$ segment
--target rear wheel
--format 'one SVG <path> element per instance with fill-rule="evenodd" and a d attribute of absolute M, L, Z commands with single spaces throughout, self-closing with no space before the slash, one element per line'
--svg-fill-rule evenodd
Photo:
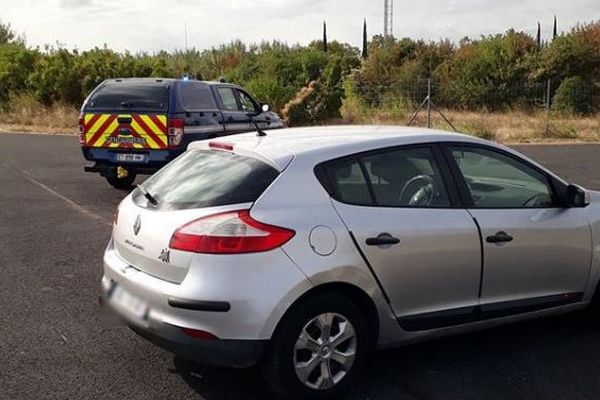
<path fill-rule="evenodd" d="M 587 311 L 587 320 L 594 326 L 600 327 L 600 284 L 599 284 L 591 301 Z"/>
<path fill-rule="evenodd" d="M 105 177 L 109 184 L 115 188 L 121 190 L 130 190 L 136 178 L 136 172 L 127 171 L 126 175 L 120 177 L 116 172 Z"/>
<path fill-rule="evenodd" d="M 289 398 L 300 398 L 328 396 L 343 390 L 351 378 L 359 372 L 365 360 L 368 349 L 368 333 L 366 320 L 359 307 L 346 297 L 335 294 L 319 294 L 305 301 L 292 311 L 282 322 L 268 348 L 262 365 L 265 378 L 277 393 Z"/>

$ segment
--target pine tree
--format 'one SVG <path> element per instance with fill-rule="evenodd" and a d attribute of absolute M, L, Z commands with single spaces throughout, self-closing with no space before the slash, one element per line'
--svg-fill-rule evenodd
<path fill-rule="evenodd" d="M 328 51 L 327 36 L 326 23 L 327 22 L 323 21 L 323 51 L 326 52 Z"/>
<path fill-rule="evenodd" d="M 362 54 L 362 58 L 365 59 L 368 57 L 368 49 L 367 30 L 367 26 L 366 19 L 364 20 L 363 29 L 363 43 Z"/>

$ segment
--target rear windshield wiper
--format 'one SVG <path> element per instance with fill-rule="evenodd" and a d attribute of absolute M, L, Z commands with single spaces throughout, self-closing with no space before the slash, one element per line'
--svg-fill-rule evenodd
<path fill-rule="evenodd" d="M 159 203 L 154 196 L 153 196 L 139 184 L 138 183 L 137 187 L 148 201 L 155 206 L 157 206 Z"/>

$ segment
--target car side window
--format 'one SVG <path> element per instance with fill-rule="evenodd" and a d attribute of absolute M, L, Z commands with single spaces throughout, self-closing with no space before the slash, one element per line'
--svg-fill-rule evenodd
<path fill-rule="evenodd" d="M 240 106 L 241 104 L 242 111 L 247 112 L 258 112 L 258 108 L 257 106 L 251 97 L 246 93 L 242 91 L 238 90 L 237 92 L 239 96 Z"/>
<path fill-rule="evenodd" d="M 217 90 L 221 99 L 224 109 L 230 111 L 239 111 L 237 101 L 233 89 L 228 87 L 219 87 Z"/>
<path fill-rule="evenodd" d="M 447 207 L 451 205 L 444 182 L 431 149 L 424 146 L 424 148 L 416 148 L 396 149 L 364 157 L 362 159 L 369 178 L 377 205 L 391 207 Z"/>
<path fill-rule="evenodd" d="M 553 192 L 548 179 L 545 175 L 530 166 L 511 157 L 495 151 L 480 148 L 461 146 L 452 146 L 450 151 L 462 174 L 469 190 L 475 208 L 532 208 L 551 207 L 555 205 Z"/>
<path fill-rule="evenodd" d="M 358 205 L 372 205 L 373 201 L 369 191 L 368 185 L 358 160 L 356 159 L 344 159 L 346 160 L 335 161 L 327 165 L 326 171 L 329 180 L 332 185 L 333 197 L 341 202 Z"/>
<path fill-rule="evenodd" d="M 349 160 L 336 161 L 325 166 L 333 194 L 335 199 L 345 203 L 360 205 L 367 205 L 389 207 L 399 207 L 442 208 L 451 206 L 445 185 L 431 148 L 406 148 L 380 152 Z"/>

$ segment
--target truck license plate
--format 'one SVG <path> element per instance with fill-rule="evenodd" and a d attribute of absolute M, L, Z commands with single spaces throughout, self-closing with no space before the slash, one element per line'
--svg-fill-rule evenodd
<path fill-rule="evenodd" d="M 116 161 L 127 162 L 143 162 L 147 159 L 145 154 L 137 154 L 123 153 L 120 153 L 116 154 Z"/>

